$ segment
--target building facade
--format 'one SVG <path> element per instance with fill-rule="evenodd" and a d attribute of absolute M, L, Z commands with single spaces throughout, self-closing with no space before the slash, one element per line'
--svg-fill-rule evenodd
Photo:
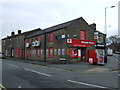
<path fill-rule="evenodd" d="M 24 42 L 25 36 L 32 33 L 32 32 L 36 32 L 42 29 L 36 29 L 34 30 L 22 33 L 21 34 L 21 30 L 18 30 L 18 34 L 15 35 L 15 34 L 14 30 L 12 33 L 11 31 L 11 36 L 7 36 L 7 37 L 2 39 L 2 51 L 4 54 L 6 58 L 12 58 L 25 59 L 25 55 L 24 57 L 25 53 L 24 55 L 25 49 L 24 51 L 25 47 Z"/>
<path fill-rule="evenodd" d="M 13 46 L 13 41 L 12 43 L 12 47 L 5 45 L 4 46 L 4 41 L 7 41 L 8 39 L 9 38 L 5 38 L 1 41 L 3 41 L 3 52 L 7 53 L 6 54 L 7 57 L 8 55 L 6 48 L 11 48 L 10 52 L 12 52 L 15 54 L 11 54 L 11 57 L 24 58 L 24 59 L 40 61 L 46 62 L 57 63 L 62 63 L 60 64 L 67 63 L 74 63 L 84 61 L 88 61 L 89 59 L 89 51 L 91 51 L 97 53 L 97 57 L 95 58 L 99 57 L 100 54 L 101 56 L 101 51 L 105 56 L 105 46 L 104 47 L 100 44 L 104 44 L 105 45 L 105 35 L 100 32 L 99 32 L 96 29 L 96 25 L 94 24 L 89 25 L 82 17 L 75 19 L 67 22 L 50 27 L 42 30 L 41 30 L 36 31 L 38 32 L 32 31 L 32 33 L 29 32 L 22 34 L 14 36 L 13 37 L 15 42 Z M 102 36 L 102 42 L 98 42 L 101 38 Z M 19 43 L 18 42 L 17 44 L 17 38 L 21 39 L 19 41 L 18 39 Z M 98 33 L 96 36 L 97 31 L 98 32 Z M 14 50 L 11 49 L 14 48 Z M 102 49 L 103 51 L 100 50 Z"/>

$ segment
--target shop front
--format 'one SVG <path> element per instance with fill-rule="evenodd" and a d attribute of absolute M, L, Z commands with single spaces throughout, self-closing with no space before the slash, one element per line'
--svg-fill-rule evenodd
<path fill-rule="evenodd" d="M 93 41 L 89 40 L 85 40 L 73 39 L 67 39 L 67 44 L 71 45 L 70 46 L 70 57 L 75 59 L 79 59 L 81 61 L 87 61 L 87 49 L 89 45 L 93 45 L 97 44 Z M 89 56 L 89 55 L 88 54 L 88 56 Z"/>
<path fill-rule="evenodd" d="M 106 50 L 106 45 L 101 43 L 97 43 L 95 46 L 96 48 L 97 58 L 99 59 L 101 57 L 105 57 L 103 58 L 105 63 L 107 62 L 107 58 L 105 48 Z"/>

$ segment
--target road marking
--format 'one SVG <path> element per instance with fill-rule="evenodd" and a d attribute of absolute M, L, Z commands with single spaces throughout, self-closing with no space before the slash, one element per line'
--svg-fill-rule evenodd
<path fill-rule="evenodd" d="M 102 72 L 109 71 L 109 69 L 108 68 L 96 67 L 97 68 L 88 69 L 90 70 L 86 70 L 83 72 Z"/>
<path fill-rule="evenodd" d="M 51 75 L 43 73 L 33 70 L 25 68 L 25 70 L 33 72 L 39 74 L 46 76 L 51 77 Z"/>
<path fill-rule="evenodd" d="M 21 86 L 17 87 L 20 88 L 21 88 Z"/>
<path fill-rule="evenodd" d="M 0 85 L 0 90 L 5 89 L 3 90 L 7 90 L 1 83 Z"/>
<path fill-rule="evenodd" d="M 114 55 L 114 57 L 118 64 L 120 64 L 120 61 L 118 59 L 118 57 L 117 59 Z"/>
<path fill-rule="evenodd" d="M 8 65 L 18 68 L 18 66 L 11 64 Z"/>
<path fill-rule="evenodd" d="M 120 76 L 120 74 L 117 75 Z"/>
<path fill-rule="evenodd" d="M 81 84 L 94 87 L 101 88 L 107 88 L 109 87 L 105 87 L 97 85 L 90 84 L 81 82 L 79 82 L 71 80 L 66 80 L 73 83 Z"/>

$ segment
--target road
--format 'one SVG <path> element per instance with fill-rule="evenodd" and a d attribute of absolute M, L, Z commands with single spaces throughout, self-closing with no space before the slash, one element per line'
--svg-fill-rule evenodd
<path fill-rule="evenodd" d="M 10 60 L 5 59 L 3 60 L 2 61 L 2 86 L 4 86 L 6 88 L 104 88 L 117 89 L 118 87 L 118 72 L 98 72 L 88 72 L 84 71 L 78 72 L 73 72 L 62 70 L 57 68 L 53 68 L 45 66 L 33 64 L 22 62 Z"/>
<path fill-rule="evenodd" d="M 120 61 L 120 54 L 113 54 L 114 57 Z"/>

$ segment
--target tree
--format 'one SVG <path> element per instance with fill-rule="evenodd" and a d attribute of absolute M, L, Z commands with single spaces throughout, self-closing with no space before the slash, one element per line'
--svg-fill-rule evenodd
<path fill-rule="evenodd" d="M 120 53 L 120 47 L 119 49 L 120 45 L 120 36 L 118 35 L 113 35 L 115 36 L 110 36 L 108 39 L 109 44 L 108 47 L 112 48 L 114 52 L 119 51 Z"/>

